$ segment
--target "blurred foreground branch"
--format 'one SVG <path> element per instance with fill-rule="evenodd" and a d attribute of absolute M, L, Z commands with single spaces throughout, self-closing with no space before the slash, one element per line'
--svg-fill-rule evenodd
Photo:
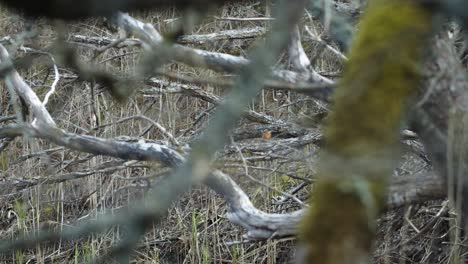
<path fill-rule="evenodd" d="M 170 176 L 159 182 L 150 192 L 147 199 L 129 207 L 129 211 L 115 215 L 107 214 L 94 221 L 81 224 L 75 228 L 69 228 L 61 233 L 49 231 L 41 232 L 35 236 L 17 240 L 13 242 L 5 241 L 0 244 L 0 252 L 5 253 L 15 249 L 31 247 L 38 243 L 53 240 L 68 239 L 103 231 L 113 225 L 124 225 L 127 229 L 127 235 L 123 237 L 117 251 L 113 251 L 112 256 L 118 259 L 126 259 L 131 251 L 145 231 L 152 223 L 161 219 L 170 205 L 175 200 L 193 184 L 205 180 L 211 171 L 211 161 L 215 151 L 222 147 L 226 141 L 228 132 L 234 127 L 248 101 L 260 91 L 264 80 L 270 73 L 270 67 L 286 44 L 290 31 L 298 21 L 306 1 L 280 1 L 278 9 L 281 10 L 275 24 L 274 34 L 270 34 L 266 46 L 253 51 L 252 62 L 245 66 L 236 82 L 236 87 L 229 96 L 200 140 L 194 144 L 190 157 Z M 21 134 L 28 131 L 33 135 L 40 135 L 59 144 L 82 150 L 92 148 L 97 146 L 102 147 L 115 143 L 108 140 L 100 140 L 96 138 L 87 136 L 77 137 L 67 134 L 49 122 L 40 115 L 36 115 L 37 124 L 30 126 L 11 126 L 2 128 L 2 134 L 8 137 Z M 115 155 L 124 149 L 124 144 L 117 144 L 113 149 L 106 149 Z M 138 149 L 148 150 L 147 145 L 140 145 Z M 138 158 L 138 155 L 130 155 L 125 158 Z M 7 56 L 6 52 L 1 54 Z M 154 146 L 158 150 L 162 149 Z M 2 61 L 8 58 L 4 57 Z"/>

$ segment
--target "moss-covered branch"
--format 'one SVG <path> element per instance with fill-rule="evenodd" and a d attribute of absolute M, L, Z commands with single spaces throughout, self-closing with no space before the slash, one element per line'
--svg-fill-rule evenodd
<path fill-rule="evenodd" d="M 418 84 L 421 55 L 432 26 L 430 11 L 409 1 L 395 1 L 373 0 L 360 25 L 359 32 L 350 51 L 349 61 L 343 78 L 335 95 L 335 108 L 328 121 L 325 133 L 326 148 L 318 173 L 322 178 L 316 186 L 312 198 L 312 206 L 302 223 L 301 232 L 306 252 L 306 263 L 336 264 L 341 263 L 365 263 L 369 261 L 369 254 L 375 229 L 374 222 L 381 208 L 385 195 L 387 177 L 391 173 L 397 152 L 398 131 L 405 107 L 405 101 Z"/>

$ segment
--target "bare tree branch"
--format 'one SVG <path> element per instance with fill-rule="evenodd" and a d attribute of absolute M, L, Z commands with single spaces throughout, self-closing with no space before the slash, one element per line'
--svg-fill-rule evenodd
<path fill-rule="evenodd" d="M 20 76 L 16 70 L 10 70 L 5 77 L 5 81 L 7 85 L 13 87 L 20 97 L 27 102 L 30 107 L 31 107 L 34 114 L 40 121 L 45 123 L 46 125 L 55 126 L 55 123 L 43 104 L 37 96 L 31 89 L 23 80 Z M 6 49 L 0 44 L 0 63 L 9 62 L 9 55 Z"/>
<path fill-rule="evenodd" d="M 147 198 L 130 208 L 131 212 L 115 216 L 108 214 L 93 222 L 87 222 L 77 227 L 65 230 L 61 233 L 49 232 L 43 232 L 34 237 L 22 239 L 12 242 L 6 241 L 0 244 L 0 252 L 6 252 L 19 248 L 27 248 L 44 241 L 75 238 L 81 236 L 102 231 L 113 225 L 124 224 L 128 229 L 128 235 L 123 238 L 125 248 L 121 248 L 120 254 L 127 255 L 150 224 L 162 218 L 170 204 L 192 185 L 206 178 L 210 173 L 210 163 L 215 151 L 224 145 L 227 133 L 234 127 L 241 115 L 241 110 L 254 95 L 261 90 L 263 81 L 269 74 L 269 68 L 287 42 L 289 32 L 298 21 L 298 14 L 303 11 L 305 1 L 297 0 L 286 5 L 284 1 L 280 1 L 278 9 L 282 11 L 275 23 L 275 33 L 270 35 L 266 47 L 254 51 L 252 62 L 243 69 L 237 81 L 237 88 L 228 98 L 200 140 L 194 144 L 191 155 L 183 165 L 171 176 L 159 182 L 151 191 Z M 103 150 L 115 155 L 121 155 L 122 150 L 128 146 L 122 143 L 113 142 L 88 136 L 78 136 L 64 132 L 50 124 L 37 127 L 25 126 L 7 126 L 0 130 L 0 136 L 10 136 L 19 135 L 21 130 L 28 130 L 33 135 L 42 136 L 58 144 L 65 145 L 79 150 L 92 149 L 104 155 Z M 137 159 L 142 157 L 143 153 L 136 153 L 124 154 L 127 159 Z M 149 150 L 146 145 L 136 144 L 140 150 L 144 149 Z M 106 148 L 110 145 L 114 145 L 112 149 Z M 159 146 L 156 150 L 160 150 Z"/>
<path fill-rule="evenodd" d="M 222 53 L 212 52 L 191 48 L 176 44 L 173 44 L 171 48 L 173 58 L 177 61 L 196 67 L 201 67 L 211 69 L 217 71 L 224 71 L 232 73 L 237 73 L 243 68 L 251 62 L 245 58 Z M 138 36 L 140 39 L 148 45 L 156 47 L 161 46 L 163 40 L 161 36 L 151 24 L 142 22 L 135 19 L 127 14 L 119 13 L 113 21 L 116 21 L 117 25 L 121 27 L 130 34 Z M 304 81 L 332 84 L 332 81 L 316 73 L 300 73 L 284 70 L 273 70 L 272 76 L 280 80 L 291 83 L 306 82 Z"/>

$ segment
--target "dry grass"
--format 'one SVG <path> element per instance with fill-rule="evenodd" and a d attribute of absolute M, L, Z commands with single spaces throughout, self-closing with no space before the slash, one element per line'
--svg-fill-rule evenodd
<path fill-rule="evenodd" d="M 133 263 L 286 263 L 293 258 L 295 241 L 290 239 L 228 245 L 228 242 L 242 241 L 243 230 L 229 223 L 224 216 L 226 210 L 224 201 L 204 187 L 197 187 L 178 201 L 169 211 L 167 219 L 148 233 L 134 254 Z M 45 226 L 59 228 L 85 218 L 93 218 L 111 209 L 121 207 L 145 195 L 148 177 L 157 177 L 166 171 L 156 164 L 139 163 L 139 167 L 133 167 L 111 173 L 99 173 L 80 179 L 52 185 L 38 185 L 19 192 L 0 196 L 0 237 L 11 238 L 21 234 L 31 234 Z M 91 134 L 109 138 L 120 136 L 139 137 L 148 128 L 149 122 L 131 120 L 95 130 L 96 124 L 109 124 L 130 116 L 142 114 L 154 119 L 179 138 L 188 130 L 198 134 L 211 117 L 211 104 L 185 95 L 169 94 L 148 98 L 137 92 L 123 104 L 118 104 L 103 90 L 97 90 L 92 101 L 90 90 L 92 84 L 62 78 L 56 93 L 47 107 L 60 127 L 75 133 L 83 133 L 82 127 Z M 440 200 L 416 208 L 399 210 L 387 213 L 380 221 L 375 260 L 379 263 L 445 263 L 450 255 L 449 220 L 453 215 L 440 216 L 434 221 L 435 215 L 441 206 Z M 48 177 L 69 172 L 84 171 L 116 160 L 111 158 L 68 151 L 40 140 L 24 138 L 15 140 L 0 156 L 1 179 L 27 179 Z M 78 263 L 91 257 L 102 255 L 118 240 L 122 230 L 112 229 L 105 233 L 76 241 L 40 246 L 27 251 L 15 252 L 0 258 L 3 263 Z M 270 161 L 258 161 L 248 165 L 265 169 L 250 169 L 251 175 L 274 188 L 285 191 L 299 183 L 284 172 L 301 177 L 313 178 L 317 146 L 309 146 L 304 149 L 291 150 L 287 158 Z M 255 205 L 270 212 L 298 209 L 298 205 L 291 202 L 277 206 L 271 200 L 279 194 L 266 187 L 254 184 L 245 177 L 239 155 L 233 154 L 221 158 L 220 166 L 245 188 Z M 287 120 L 295 120 L 300 113 L 317 111 L 313 102 L 305 101 L 284 108 L 288 100 L 293 101 L 304 98 L 296 95 L 286 96 L 265 91 L 249 106 L 253 109 Z M 138 63 L 140 54 L 138 48 L 108 49 L 96 61 L 108 70 L 124 74 L 132 72 Z M 41 98 L 53 80 L 53 71 L 39 62 L 21 73 Z M 250 1 L 242 5 L 229 5 L 217 11 L 216 15 L 234 17 L 256 17 L 265 15 L 265 3 Z M 222 21 L 208 18 L 195 28 L 193 33 L 201 34 L 249 26 L 266 25 L 267 22 L 244 22 Z M 92 36 L 116 37 L 115 33 L 108 30 L 100 20 L 94 19 L 68 25 L 70 33 Z M 171 19 L 181 15 L 173 9 L 136 15 L 139 19 L 152 23 L 163 33 L 171 29 Z M 342 67 L 332 53 L 315 54 L 316 45 L 305 43 L 306 52 L 312 57 L 316 57 L 316 71 L 338 72 Z M 212 43 L 196 47 L 210 50 L 245 55 L 248 48 L 256 42 L 235 40 Z M 0 16 L 1 36 L 20 34 L 24 28 L 24 20 L 3 12 Z M 175 63 L 165 67 L 176 73 L 204 78 L 214 76 L 213 72 L 189 67 Z M 56 34 L 47 22 L 39 22 L 40 34 L 35 45 L 47 48 Z M 408 154 L 399 174 L 410 173 L 420 169 L 428 169 L 416 156 Z M 13 115 L 6 89 L 2 82 L 0 99 L 1 115 Z M 420 229 L 430 222 L 433 226 L 428 232 L 412 239 L 416 232 L 404 218 L 408 210 L 412 223 Z M 84 61 L 91 60 L 93 53 L 89 47 L 78 46 L 77 50 Z M 163 135 L 154 128 L 142 136 L 146 139 L 162 139 Z M 225 94 L 224 89 L 205 84 L 204 89 L 218 95 Z M 314 21 L 304 22 L 320 33 L 322 29 Z M 22 161 L 22 157 L 44 151 L 51 150 Z M 201 121 L 194 125 L 195 119 L 204 114 Z M 255 157 L 256 153 L 243 153 L 247 157 Z M 301 191 L 298 196 L 303 199 L 308 195 Z M 190 133 L 180 140 L 191 140 Z M 67 73 L 67 69 L 61 69 L 61 73 Z"/>

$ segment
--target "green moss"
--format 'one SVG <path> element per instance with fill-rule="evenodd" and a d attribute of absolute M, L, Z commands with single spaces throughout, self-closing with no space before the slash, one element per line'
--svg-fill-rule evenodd
<path fill-rule="evenodd" d="M 368 153 L 390 145 L 395 142 L 405 100 L 409 94 L 417 85 L 419 78 L 419 64 L 422 48 L 425 44 L 425 38 L 431 29 L 431 22 L 430 17 L 425 10 L 403 1 L 374 1 L 360 25 L 360 31 L 350 52 L 349 61 L 340 85 L 335 94 L 335 108 L 329 119 L 326 135 L 329 150 L 342 155 L 353 157 L 357 154 Z"/>
<path fill-rule="evenodd" d="M 338 259 L 329 260 L 330 263 L 345 263 L 341 252 L 334 252 L 337 250 L 341 250 L 344 245 L 339 244 L 355 244 L 368 243 L 369 237 L 373 234 L 367 231 L 367 227 L 362 226 L 361 212 L 360 208 L 356 205 L 357 199 L 351 193 L 347 195 L 336 189 L 336 182 L 321 182 L 317 189 L 316 195 L 320 198 L 315 201 L 312 213 L 307 218 L 314 218 L 321 217 L 321 221 L 313 221 L 314 228 L 308 228 L 308 224 L 304 224 L 302 228 L 302 235 L 308 237 L 316 237 L 324 238 L 324 243 L 320 246 L 307 247 L 308 259 L 311 259 L 310 264 L 313 260 L 317 260 L 322 256 L 326 256 L 330 259 L 332 256 Z M 344 217 L 352 219 L 352 221 L 344 221 L 335 227 L 336 220 Z M 334 210 L 327 209 L 327 204 L 342 205 Z M 325 201 L 326 197 L 331 199 Z M 355 232 L 358 236 L 354 235 Z"/>
<path fill-rule="evenodd" d="M 382 206 L 385 197 L 386 179 L 391 172 L 398 136 L 398 131 L 403 114 L 405 101 L 413 90 L 417 87 L 421 56 L 425 42 L 431 31 L 431 15 L 429 11 L 409 1 L 398 0 L 394 1 L 374 0 L 360 24 L 360 29 L 349 55 L 349 62 L 334 98 L 335 103 L 334 110 L 327 120 L 325 131 L 325 154 L 322 159 L 318 171 L 320 179 L 314 190 L 311 208 L 302 222 L 300 234 L 307 250 L 306 263 L 334 264 L 339 263 L 365 263 L 369 261 L 369 254 L 374 234 L 374 222 Z"/>
<path fill-rule="evenodd" d="M 379 209 L 380 203 L 383 197 L 383 182 L 378 180 L 370 181 L 358 181 L 352 178 L 348 179 L 338 179 L 334 176 L 329 179 L 320 181 L 316 186 L 314 194 L 313 206 L 307 216 L 306 221 L 303 221 L 301 227 L 301 236 L 304 241 L 308 241 L 308 263 L 317 263 L 317 260 L 324 260 L 319 263 L 352 263 L 348 260 L 354 259 L 359 260 L 355 263 L 363 263 L 362 258 L 367 255 L 367 251 L 370 249 L 375 230 L 374 219 Z"/>

